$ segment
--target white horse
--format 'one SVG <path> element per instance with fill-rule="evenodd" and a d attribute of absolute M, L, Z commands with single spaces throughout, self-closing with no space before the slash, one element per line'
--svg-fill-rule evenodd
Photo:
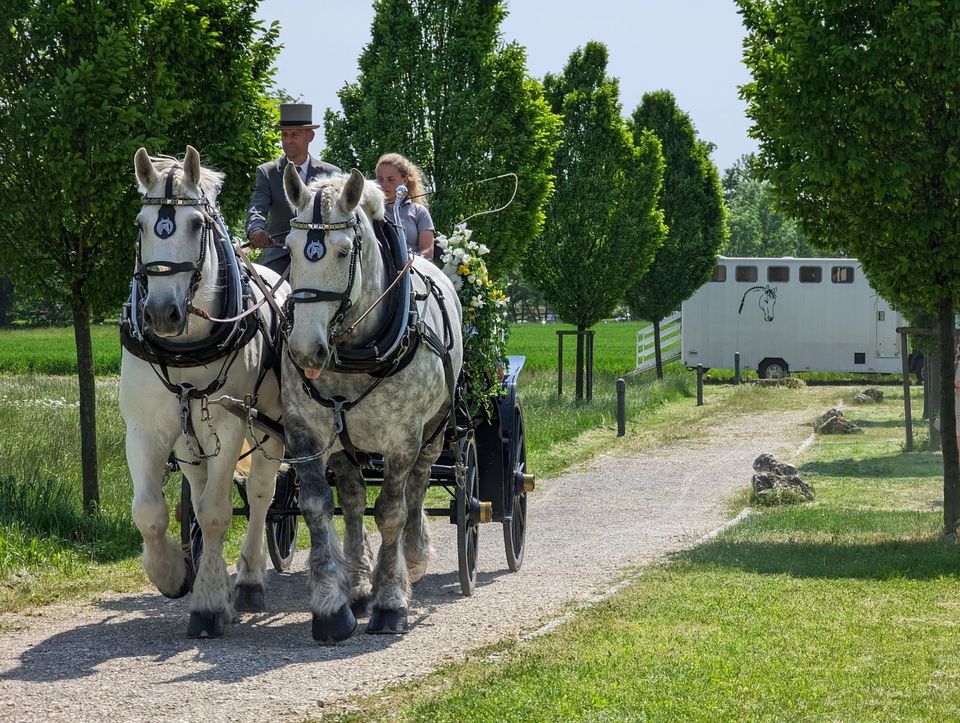
<path fill-rule="evenodd" d="M 263 611 L 265 515 L 272 500 L 279 463 L 255 450 L 246 487 L 250 510 L 249 525 L 239 558 L 234 591 L 223 556 L 223 542 L 232 517 L 232 488 L 234 471 L 249 425 L 222 406 L 225 398 L 253 397 L 257 410 L 275 419 L 280 417 L 279 381 L 267 365 L 272 355 L 267 340 L 273 313 L 267 303 L 239 324 L 215 321 L 243 305 L 236 287 L 240 274 L 228 235 L 214 204 L 224 175 L 201 167 L 198 151 L 188 145 L 183 163 L 170 158 L 151 158 L 142 147 L 135 155 L 135 174 L 145 202 L 136 220 L 139 226 L 138 262 L 133 307 L 128 313 L 136 331 L 124 337 L 119 404 L 126 424 L 126 455 L 134 487 L 132 516 L 144 540 L 143 568 L 162 594 L 175 599 L 192 591 L 187 635 L 191 637 L 219 637 L 236 610 Z M 172 449 L 190 485 L 193 504 L 203 538 L 203 552 L 196 572 L 190 556 L 167 533 L 169 512 L 162 493 L 163 470 Z M 282 442 L 269 438 L 256 441 L 271 458 L 281 458 Z M 280 281 L 273 271 L 258 269 L 267 285 Z M 282 302 L 290 288 L 283 283 L 277 295 Z M 253 295 L 259 301 L 264 295 L 251 283 Z"/>
<path fill-rule="evenodd" d="M 335 642 L 349 637 L 356 628 L 356 617 L 372 602 L 367 633 L 405 633 L 410 584 L 423 576 L 431 553 L 428 523 L 422 506 L 432 466 L 441 452 L 455 383 L 462 365 L 461 308 L 457 293 L 445 275 L 426 259 L 416 257 L 411 278 L 421 325 L 414 330 L 412 358 L 394 374 L 346 373 L 342 363 L 349 352 L 366 347 L 397 308 L 389 303 L 375 303 L 390 282 L 370 218 L 382 219 L 384 206 L 382 190 L 355 170 L 349 175 L 323 179 L 305 187 L 295 169 L 284 174 L 284 192 L 297 214 L 286 242 L 291 254 L 292 325 L 288 330 L 282 375 L 285 437 L 289 455 L 295 458 L 300 481 L 300 507 L 312 535 L 308 585 L 314 639 Z M 364 479 L 340 452 L 330 457 L 345 523 L 343 553 L 333 527 L 333 494 L 324 474 L 329 453 L 351 449 L 383 455 L 383 483 L 374 510 L 382 540 L 374 571 L 364 540 L 363 519 L 366 498 Z"/>

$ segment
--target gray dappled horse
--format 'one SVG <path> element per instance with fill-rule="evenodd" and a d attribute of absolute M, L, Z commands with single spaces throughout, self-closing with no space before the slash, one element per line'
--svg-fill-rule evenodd
<path fill-rule="evenodd" d="M 246 292 L 226 227 L 216 211 L 216 196 L 224 175 L 201 167 L 198 151 L 188 145 L 183 163 L 171 158 L 151 158 L 142 147 L 135 155 L 135 174 L 145 203 L 137 217 L 140 234 L 137 273 L 121 330 L 123 348 L 119 400 L 126 427 L 126 455 L 134 488 L 132 514 L 144 542 L 142 564 L 148 577 L 166 597 L 178 598 L 191 591 L 189 637 L 219 637 L 236 610 L 263 611 L 265 564 L 263 545 L 266 514 L 272 498 L 283 445 L 271 437 L 261 444 L 274 460 L 257 451 L 252 456 L 246 490 L 250 508 L 249 524 L 238 562 L 233 591 L 223 554 L 224 536 L 231 522 L 234 469 L 248 428 L 245 422 L 213 401 L 217 398 L 254 396 L 258 410 L 275 419 L 280 416 L 279 381 L 270 369 L 269 331 L 273 314 L 268 304 L 257 310 L 243 298 L 263 299 L 260 290 L 251 286 Z M 203 537 L 203 552 L 196 572 L 190 555 L 168 534 L 168 511 L 162 488 L 165 468 L 171 449 L 181 461 L 181 469 L 190 484 L 192 500 Z M 232 323 L 217 322 L 216 318 L 246 311 L 253 312 Z M 259 272 L 270 285 L 280 281 L 274 272 L 262 267 Z M 277 295 L 281 304 L 289 288 L 282 284 Z"/>
<path fill-rule="evenodd" d="M 356 616 L 369 609 L 368 633 L 397 633 L 406 631 L 410 584 L 423 577 L 431 552 L 428 523 L 422 506 L 432 466 L 443 448 L 445 423 L 451 411 L 453 388 L 462 364 L 461 305 L 450 280 L 428 260 L 417 257 L 410 272 L 421 326 L 411 330 L 419 340 L 392 375 L 345 373 L 340 365 L 346 350 L 359 348 L 376 336 L 396 310 L 387 303 L 375 303 L 389 282 L 371 220 L 384 217 L 382 190 L 359 173 L 321 179 L 306 187 L 291 164 L 283 176 L 286 195 L 297 214 L 286 242 L 291 254 L 292 317 L 283 362 L 283 414 L 288 455 L 294 459 L 300 481 L 300 507 L 312 535 L 308 585 L 314 639 L 334 642 L 348 637 L 356 630 Z M 383 454 L 383 485 L 375 506 L 375 520 L 381 534 L 381 544 L 374 568 L 364 538 L 365 482 L 341 449 Z M 333 527 L 334 497 L 325 475 L 328 460 L 334 472 L 345 523 L 343 552 Z"/>

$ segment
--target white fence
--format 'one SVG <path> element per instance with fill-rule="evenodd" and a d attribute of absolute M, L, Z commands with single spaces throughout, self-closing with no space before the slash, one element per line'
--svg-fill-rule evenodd
<path fill-rule="evenodd" d="M 663 364 L 679 359 L 681 355 L 681 315 L 679 311 L 665 318 L 660 323 L 660 335 L 662 360 Z M 640 328 L 637 333 L 636 352 L 636 368 L 633 373 L 639 373 L 656 367 L 654 325 L 651 323 Z"/>

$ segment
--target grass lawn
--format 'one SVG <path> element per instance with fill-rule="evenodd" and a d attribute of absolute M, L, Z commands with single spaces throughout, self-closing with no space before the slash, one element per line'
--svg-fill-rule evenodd
<path fill-rule="evenodd" d="M 507 644 L 494 659 L 481 657 L 448 667 L 418 683 L 360 703 L 345 719 L 462 720 L 518 721 L 523 720 L 957 720 L 960 716 L 960 602 L 956 543 L 942 539 L 942 484 L 940 455 L 925 451 L 903 452 L 902 398 L 885 388 L 886 402 L 877 406 L 848 408 L 845 415 L 861 424 L 865 433 L 853 436 L 821 436 L 799 458 L 800 475 L 817 489 L 815 502 L 761 510 L 708 543 L 650 568 L 627 588 L 550 633 L 523 644 Z M 855 389 L 832 389 L 849 403 Z"/>

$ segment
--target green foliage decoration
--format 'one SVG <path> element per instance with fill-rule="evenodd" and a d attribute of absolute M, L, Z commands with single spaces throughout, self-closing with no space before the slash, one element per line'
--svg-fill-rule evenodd
<path fill-rule="evenodd" d="M 491 399 L 501 392 L 506 352 L 508 299 L 502 287 L 491 278 L 484 258 L 490 251 L 487 246 L 472 240 L 473 231 L 463 223 L 457 225 L 450 236 L 439 235 L 437 241 L 441 253 L 442 269 L 455 286 L 463 308 L 465 402 L 472 415 L 491 412 Z"/>
<path fill-rule="evenodd" d="M 547 220 L 542 234 L 533 243 L 525 261 L 524 272 L 543 292 L 546 299 L 563 320 L 585 330 L 609 315 L 651 263 L 665 233 L 663 215 L 657 206 L 664 170 L 660 141 L 649 131 L 641 132 L 635 142 L 622 120 L 618 82 L 606 76 L 607 50 L 603 44 L 592 42 L 572 53 L 562 75 L 547 75 L 543 85 L 554 112 L 563 115 L 562 142 L 554 161 L 556 189 L 546 208 Z"/>
<path fill-rule="evenodd" d="M 510 198 L 514 187 L 510 180 L 482 183 L 478 181 L 508 173 L 516 173 L 520 181 L 514 201 L 498 214 L 471 219 L 474 229 L 490 248 L 490 272 L 497 277 L 519 265 L 531 240 L 543 228 L 543 206 L 552 189 L 550 168 L 560 122 L 544 99 L 541 85 L 527 76 L 525 50 L 517 44 L 502 44 L 499 27 L 506 13 L 503 0 L 377 0 L 370 41 L 357 61 L 361 72 L 356 82 L 347 84 L 338 92 L 343 112 L 328 111 L 325 116 L 326 156 L 343 168 L 356 167 L 372 176 L 378 157 L 386 152 L 402 152 L 425 172 L 427 184 L 436 190 L 429 203 L 436 228 L 447 229 L 481 211 L 502 207 Z"/>
<path fill-rule="evenodd" d="M 661 90 L 645 94 L 630 119 L 635 142 L 640 142 L 643 129 L 653 132 L 660 141 L 665 165 L 659 203 L 668 230 L 662 246 L 657 251 L 654 261 L 638 283 L 628 290 L 626 298 L 632 314 L 637 318 L 659 321 L 674 311 L 708 279 L 716 261 L 716 256 L 726 239 L 725 210 L 718 172 L 709 155 L 710 146 L 699 140 L 689 115 L 680 109 L 672 92 Z"/>

